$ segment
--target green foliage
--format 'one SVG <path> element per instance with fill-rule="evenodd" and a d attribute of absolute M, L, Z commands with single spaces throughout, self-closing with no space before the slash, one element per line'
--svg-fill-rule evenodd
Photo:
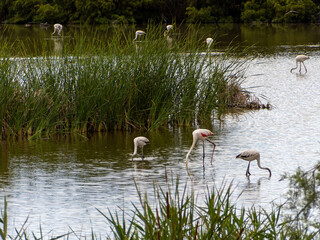
<path fill-rule="evenodd" d="M 191 1 L 170 1 L 148 0 L 125 0 L 120 1 L 108 0 L 33 0 L 2 0 L 0 3 L 0 20 L 11 23 L 42 22 L 48 22 L 53 23 L 57 22 L 64 23 L 71 22 L 76 23 L 99 24 L 118 23 L 146 23 L 150 21 L 159 22 L 164 21 L 168 23 L 185 21 L 188 22 L 216 23 L 229 22 L 250 22 L 254 21 L 267 22 L 311 22 L 318 21 L 319 4 L 318 0 L 255 0 L 221 0 L 209 1 L 205 0 Z"/>
<path fill-rule="evenodd" d="M 247 22 L 257 21 L 264 22 L 308 22 L 315 21 L 317 17 L 318 10 L 316 5 L 313 0 L 299 1 L 293 0 L 289 1 L 279 0 L 269 0 L 265 1 L 253 0 L 249 0 L 244 4 L 244 8 L 241 17 L 242 21 Z"/>
<path fill-rule="evenodd" d="M 122 211 L 122 220 L 120 221 L 118 213 L 109 212 L 107 216 L 100 210 L 98 210 L 109 222 L 114 235 L 112 239 L 314 239 L 319 235 L 319 231 L 313 229 L 306 233 L 300 225 L 293 228 L 288 227 L 293 223 L 281 218 L 282 206 L 277 207 L 268 212 L 262 208 L 258 210 L 253 207 L 248 209 L 244 208 L 238 209 L 235 205 L 231 203 L 232 190 L 232 186 L 227 187 L 224 184 L 220 189 L 214 188 L 207 191 L 205 203 L 203 204 L 196 202 L 193 190 L 188 188 L 186 184 L 182 190 L 178 179 L 169 184 L 164 188 L 154 185 L 155 198 L 151 202 L 147 195 L 143 196 L 137 186 L 137 190 L 140 201 L 140 206 L 133 205 L 134 210 L 131 215 Z"/>
<path fill-rule="evenodd" d="M 8 239 L 7 238 L 7 227 L 8 221 L 7 217 L 8 219 L 7 212 L 7 202 L 5 197 L 4 199 L 4 206 L 2 212 L 1 210 L 1 215 L 0 222 L 2 225 L 2 227 L 0 227 L 0 236 L 2 240 Z"/>
<path fill-rule="evenodd" d="M 210 23 L 214 22 L 215 19 L 214 18 L 212 15 L 212 11 L 211 7 L 202 8 L 199 10 L 198 10 L 194 7 L 187 7 L 186 12 L 188 19 L 189 22 L 199 22 Z"/>
<path fill-rule="evenodd" d="M 37 7 L 36 15 L 34 17 L 34 21 L 37 22 L 54 22 L 56 19 L 57 15 L 59 15 L 59 11 L 57 5 L 53 6 L 49 4 L 44 4 L 46 5 L 39 5 L 35 6 Z"/>
<path fill-rule="evenodd" d="M 65 41 L 62 51 L 50 56 L 50 50 L 47 42 L 42 42 L 43 46 L 38 48 L 40 57 L 13 60 L 9 57 L 4 57 L 0 64 L 0 123 L 2 127 L 2 137 L 19 136 L 37 137 L 43 134 L 66 133 L 74 132 L 79 133 L 95 132 L 100 131 L 140 129 L 151 129 L 163 126 L 192 125 L 196 122 L 200 124 L 211 123 L 214 116 L 220 117 L 236 99 L 232 97 L 235 93 L 242 94 L 238 73 L 244 70 L 245 59 L 240 61 L 236 58 L 230 58 L 232 50 L 223 56 L 213 57 L 209 54 L 199 54 L 199 49 L 196 29 L 191 28 L 177 38 L 172 46 L 168 48 L 168 42 L 163 36 L 163 31 L 161 25 L 155 26 L 148 25 L 147 41 L 132 42 L 134 31 L 130 31 L 130 36 L 122 27 L 113 32 L 107 44 L 99 41 L 94 32 L 85 36 L 80 35 Z M 10 51 L 15 51 L 20 54 L 26 51 L 26 46 L 17 43 L 12 46 L 8 45 L 4 39 L 2 56 L 6 56 L 5 45 Z"/>
<path fill-rule="evenodd" d="M 293 214 L 287 216 L 287 221 L 291 223 L 286 226 L 291 230 L 295 229 L 299 229 L 299 231 L 294 232 L 294 239 L 299 239 L 295 236 L 308 236 L 308 238 L 302 238 L 305 239 L 309 239 L 314 235 L 308 233 L 312 232 L 315 234 L 320 234 L 320 225 L 318 219 L 320 212 L 320 162 L 309 170 L 304 171 L 300 168 L 298 168 L 295 174 L 291 175 L 286 174 L 282 177 L 289 180 L 290 191 L 288 193 L 288 198 L 287 206 Z"/>

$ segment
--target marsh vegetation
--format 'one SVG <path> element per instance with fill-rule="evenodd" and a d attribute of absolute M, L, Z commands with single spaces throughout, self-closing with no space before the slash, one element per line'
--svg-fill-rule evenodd
<path fill-rule="evenodd" d="M 252 103 L 251 96 L 240 87 L 249 58 L 240 58 L 242 53 L 230 47 L 223 55 L 213 55 L 198 38 L 194 28 L 189 28 L 182 34 L 176 35 L 173 44 L 169 46 L 161 27 L 149 25 L 147 30 L 148 34 L 142 41 L 132 42 L 134 32 L 129 36 L 124 30 L 114 32 L 107 42 L 100 41 L 93 31 L 86 36 L 81 34 L 71 39 L 56 53 L 45 41 L 32 58 L 26 54 L 26 46 L 33 43 L 19 44 L 2 41 L 0 68 L 0 99 L 1 103 L 0 112 L 1 135 L 4 139 L 10 136 L 34 137 L 59 133 L 78 133 L 83 134 L 97 132 L 119 130 L 144 129 L 148 130 L 162 126 L 178 126 L 211 123 L 222 116 L 231 107 L 246 107 Z M 19 56 L 12 58 L 12 52 Z"/>

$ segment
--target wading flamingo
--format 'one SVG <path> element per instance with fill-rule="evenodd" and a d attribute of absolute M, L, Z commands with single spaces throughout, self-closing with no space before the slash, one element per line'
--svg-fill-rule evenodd
<path fill-rule="evenodd" d="M 260 162 L 260 153 L 258 151 L 254 150 L 247 150 L 243 152 L 236 156 L 236 158 L 240 158 L 244 160 L 249 161 L 246 173 L 247 178 L 248 177 L 252 174 L 249 171 L 251 161 L 257 160 L 257 164 L 259 168 L 269 171 L 269 177 L 271 177 L 271 170 L 269 168 L 261 167 Z"/>
<path fill-rule="evenodd" d="M 206 38 L 206 42 L 208 49 L 209 49 L 213 42 L 213 39 L 211 38 Z"/>
<path fill-rule="evenodd" d="M 141 155 L 142 160 L 144 159 L 143 148 L 146 145 L 150 143 L 149 139 L 147 139 L 147 138 L 143 136 L 139 136 L 139 137 L 134 138 L 133 143 L 134 141 L 134 152 L 132 156 L 132 161 L 134 157 L 135 156 L 137 155 L 138 147 L 142 148 L 141 149 L 142 157 Z"/>
<path fill-rule="evenodd" d="M 60 37 L 61 35 L 61 34 L 63 27 L 61 24 L 54 24 L 54 32 L 51 34 L 53 35 L 57 32 Z"/>
<path fill-rule="evenodd" d="M 132 40 L 135 41 L 139 38 L 137 37 L 140 37 L 146 34 L 147 33 L 141 30 L 137 30 L 135 34 L 135 38 Z"/>
<path fill-rule="evenodd" d="M 310 59 L 310 57 L 305 55 L 297 55 L 295 59 L 296 61 L 296 67 L 291 69 L 290 72 L 291 72 L 296 69 L 298 68 L 298 62 L 300 65 L 299 72 L 301 72 L 301 65 L 302 63 L 305 69 L 306 74 L 307 73 L 307 69 L 304 63 L 304 61 Z"/>
<path fill-rule="evenodd" d="M 214 145 L 211 159 L 211 163 L 212 165 L 212 161 L 214 152 L 216 146 L 217 145 L 206 137 L 208 137 L 213 135 L 213 134 L 210 130 L 204 129 L 196 129 L 198 130 L 194 130 L 192 134 L 193 136 L 193 142 L 191 147 L 189 151 L 186 156 L 186 167 L 188 171 L 188 158 L 198 140 L 201 140 L 203 143 L 203 170 L 205 167 L 204 168 L 205 151 L 204 140 L 206 140 L 212 144 Z"/>

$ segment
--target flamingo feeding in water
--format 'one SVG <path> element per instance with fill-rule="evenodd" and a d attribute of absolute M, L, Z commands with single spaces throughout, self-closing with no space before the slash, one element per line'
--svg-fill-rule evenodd
<path fill-rule="evenodd" d="M 137 37 L 140 37 L 146 34 L 147 33 L 141 30 L 137 30 L 135 34 L 135 38 L 132 40 L 135 41 L 139 38 Z"/>
<path fill-rule="evenodd" d="M 138 147 L 142 148 L 141 149 L 142 157 L 141 155 L 142 160 L 144 159 L 143 148 L 146 145 L 150 143 L 149 139 L 143 136 L 139 136 L 139 137 L 134 138 L 133 143 L 134 141 L 134 152 L 132 156 L 132 161 L 134 157 L 135 156 L 137 155 Z"/>
<path fill-rule="evenodd" d="M 291 69 L 290 72 L 291 72 L 296 69 L 298 68 L 298 62 L 300 65 L 299 72 L 301 72 L 301 65 L 302 63 L 305 69 L 306 74 L 307 73 L 307 69 L 304 63 L 304 61 L 310 59 L 310 57 L 305 55 L 297 55 L 295 59 L 296 61 L 296 67 Z"/>
<path fill-rule="evenodd" d="M 186 156 L 186 167 L 188 170 L 188 158 L 198 140 L 201 140 L 203 143 L 203 170 L 204 168 L 205 151 L 204 140 L 206 140 L 212 144 L 214 145 L 211 159 L 211 163 L 212 165 L 212 161 L 214 152 L 216 146 L 217 145 L 206 137 L 208 137 L 213 135 L 213 134 L 210 130 L 204 129 L 196 129 L 198 130 L 194 130 L 192 134 L 193 136 L 193 142 L 191 147 L 189 151 Z"/>
<path fill-rule="evenodd" d="M 244 160 L 249 161 L 246 173 L 247 178 L 248 177 L 252 174 L 249 171 L 251 161 L 257 160 L 257 164 L 259 168 L 269 171 L 269 177 L 271 177 L 271 171 L 270 169 L 265 167 L 261 167 L 260 162 L 260 153 L 258 151 L 254 150 L 247 150 L 243 152 L 236 156 L 236 158 L 240 158 Z"/>
<path fill-rule="evenodd" d="M 54 32 L 51 34 L 53 35 L 57 32 L 60 37 L 61 35 L 61 34 L 63 27 L 62 25 L 57 23 L 58 24 L 54 24 Z"/>

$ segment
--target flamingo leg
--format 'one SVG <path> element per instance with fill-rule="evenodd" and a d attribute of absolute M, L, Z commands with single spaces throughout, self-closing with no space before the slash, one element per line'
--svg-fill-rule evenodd
<path fill-rule="evenodd" d="M 252 162 L 249 161 L 246 173 L 247 178 L 248 177 L 252 174 L 249 172 L 250 164 Z"/>
<path fill-rule="evenodd" d="M 301 62 L 299 62 L 299 67 L 300 65 L 299 71 L 301 74 Z"/>
<path fill-rule="evenodd" d="M 302 63 L 305 69 L 306 74 L 307 73 L 307 69 L 303 61 Z"/>
<path fill-rule="evenodd" d="M 203 170 L 205 170 L 204 159 L 205 161 L 205 145 L 203 140 Z"/>
<path fill-rule="evenodd" d="M 144 160 L 143 147 L 141 148 L 142 156 L 142 160 Z"/>
<path fill-rule="evenodd" d="M 205 139 L 212 144 L 213 144 L 213 148 L 211 160 L 211 164 L 212 166 L 213 157 L 216 145 L 215 143 L 208 139 Z"/>

